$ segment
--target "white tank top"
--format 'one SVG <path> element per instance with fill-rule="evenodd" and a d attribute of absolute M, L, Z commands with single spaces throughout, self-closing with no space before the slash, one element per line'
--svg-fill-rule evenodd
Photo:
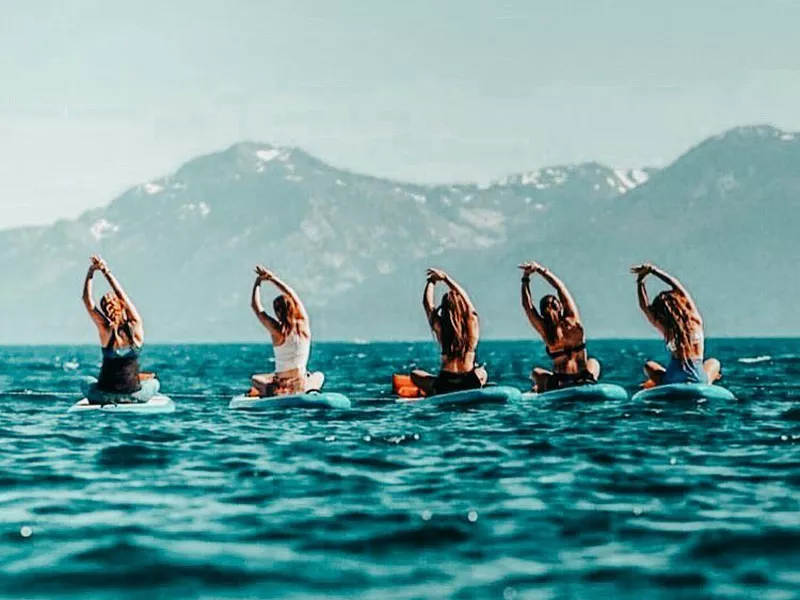
<path fill-rule="evenodd" d="M 279 346 L 274 346 L 275 364 L 275 372 L 283 372 L 298 369 L 304 374 L 306 371 L 310 350 L 310 338 L 302 336 L 296 331 L 285 337 L 284 343 Z"/>

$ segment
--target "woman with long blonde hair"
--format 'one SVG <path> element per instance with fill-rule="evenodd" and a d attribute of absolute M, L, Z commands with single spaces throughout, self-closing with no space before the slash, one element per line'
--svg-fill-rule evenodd
<path fill-rule="evenodd" d="M 88 314 L 97 327 L 101 343 L 103 360 L 99 377 L 88 386 L 87 397 L 91 403 L 122 402 L 145 402 L 159 391 L 159 383 L 153 374 L 139 373 L 139 359 L 144 342 L 144 331 L 142 319 L 134 304 L 102 258 L 94 254 L 84 282 L 82 298 Z M 97 270 L 103 274 L 112 289 L 100 299 L 99 307 L 95 304 L 92 293 L 92 279 Z"/>
<path fill-rule="evenodd" d="M 257 276 L 252 290 L 251 307 L 259 320 L 271 336 L 275 357 L 275 373 L 253 375 L 250 395 L 264 397 L 282 395 L 298 394 L 314 390 L 320 390 L 324 381 L 324 375 L 319 372 L 308 374 L 307 365 L 310 353 L 311 335 L 308 313 L 296 292 L 273 273 L 259 264 L 255 269 Z M 274 318 L 266 312 L 261 301 L 261 282 L 270 282 L 281 292 L 273 301 Z"/>
<path fill-rule="evenodd" d="M 441 346 L 441 367 L 437 376 L 417 369 L 411 373 L 411 382 L 427 396 L 470 389 L 478 389 L 484 386 L 487 380 L 487 374 L 484 368 L 476 365 L 475 353 L 479 338 L 479 322 L 476 310 L 465 290 L 445 272 L 439 269 L 429 269 L 423 295 L 423 307 L 430 327 L 434 336 Z M 449 290 L 443 295 L 438 308 L 435 304 L 435 285 L 439 282 L 444 283 Z"/>
<path fill-rule="evenodd" d="M 631 272 L 637 276 L 637 294 L 640 308 L 650 322 L 663 336 L 671 356 L 669 364 L 666 368 L 654 361 L 648 361 L 644 368 L 647 378 L 644 387 L 678 383 L 713 383 L 720 378 L 720 362 L 715 358 L 704 360 L 704 326 L 702 317 L 692 297 L 680 281 L 652 264 L 647 263 L 631 267 Z M 670 289 L 660 292 L 651 303 L 644 283 L 648 275 L 653 275 L 668 285 Z"/>

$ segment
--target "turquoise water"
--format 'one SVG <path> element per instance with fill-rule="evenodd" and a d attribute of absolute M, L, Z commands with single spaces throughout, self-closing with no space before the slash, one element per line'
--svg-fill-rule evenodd
<path fill-rule="evenodd" d="M 797 598 L 800 587 L 800 341 L 737 340 L 712 342 L 709 350 L 723 360 L 727 385 L 740 398 L 732 404 L 543 404 L 532 401 L 506 406 L 450 410 L 393 404 L 387 390 L 392 371 L 436 364 L 433 344 L 315 345 L 312 366 L 327 371 L 329 389 L 350 394 L 355 406 L 347 412 L 288 411 L 258 414 L 228 411 L 227 399 L 246 388 L 250 372 L 264 370 L 269 349 L 257 346 L 149 346 L 144 353 L 144 366 L 159 372 L 164 390 L 177 401 L 177 413 L 159 417 L 65 414 L 77 397 L 79 376 L 97 373 L 99 349 L 80 347 L 0 348 L 0 434 L 0 596 L 12 598 L 316 598 L 320 597 L 407 598 Z M 604 362 L 606 379 L 634 390 L 644 358 L 664 358 L 658 342 L 593 342 L 590 350 Z M 523 387 L 533 363 L 546 364 L 541 344 L 482 343 L 480 354 L 497 382 Z"/>

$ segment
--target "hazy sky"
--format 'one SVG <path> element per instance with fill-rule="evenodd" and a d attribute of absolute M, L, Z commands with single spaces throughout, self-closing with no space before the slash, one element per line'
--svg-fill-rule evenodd
<path fill-rule="evenodd" d="M 0 17 L 0 227 L 49 222 L 107 202 L 127 186 L 169 172 L 194 155 L 220 149 L 243 139 L 298 145 L 336 165 L 368 173 L 425 181 L 480 180 L 552 163 L 596 159 L 620 166 L 665 163 L 705 136 L 739 124 L 769 122 L 789 130 L 800 130 L 800 2 L 792 0 L 540 0 L 229 0 L 225 1 L 1 0 Z"/>

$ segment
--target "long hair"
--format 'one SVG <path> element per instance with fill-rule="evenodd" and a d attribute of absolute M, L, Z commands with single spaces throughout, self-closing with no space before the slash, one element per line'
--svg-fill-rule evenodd
<path fill-rule="evenodd" d="M 123 342 L 123 336 L 129 338 L 128 341 L 133 344 L 133 339 L 129 329 L 123 326 L 128 325 L 128 315 L 122 302 L 115 292 L 109 290 L 101 299 L 99 305 L 102 313 L 106 319 L 111 329 L 113 338 L 117 344 Z"/>
<path fill-rule="evenodd" d="M 669 290 L 659 293 L 650 305 L 651 314 L 662 326 L 666 332 L 667 341 L 673 343 L 676 348 L 687 348 L 691 346 L 692 338 L 692 330 L 701 323 L 692 309 L 686 296 L 678 290 Z"/>
<path fill-rule="evenodd" d="M 294 332 L 302 335 L 301 326 L 303 315 L 297 302 L 290 296 L 286 294 L 282 294 L 273 300 L 273 307 L 277 319 L 280 324 L 283 335 L 287 336 Z"/>
<path fill-rule="evenodd" d="M 539 307 L 545 331 L 547 343 L 552 343 L 556 341 L 556 334 L 558 325 L 564 314 L 562 302 L 555 296 L 548 294 L 541 298 Z"/>
<path fill-rule="evenodd" d="M 465 356 L 470 349 L 469 331 L 470 311 L 467 303 L 460 293 L 448 292 L 443 295 L 439 309 L 440 315 L 440 326 L 442 350 L 445 356 L 461 358 Z"/>

